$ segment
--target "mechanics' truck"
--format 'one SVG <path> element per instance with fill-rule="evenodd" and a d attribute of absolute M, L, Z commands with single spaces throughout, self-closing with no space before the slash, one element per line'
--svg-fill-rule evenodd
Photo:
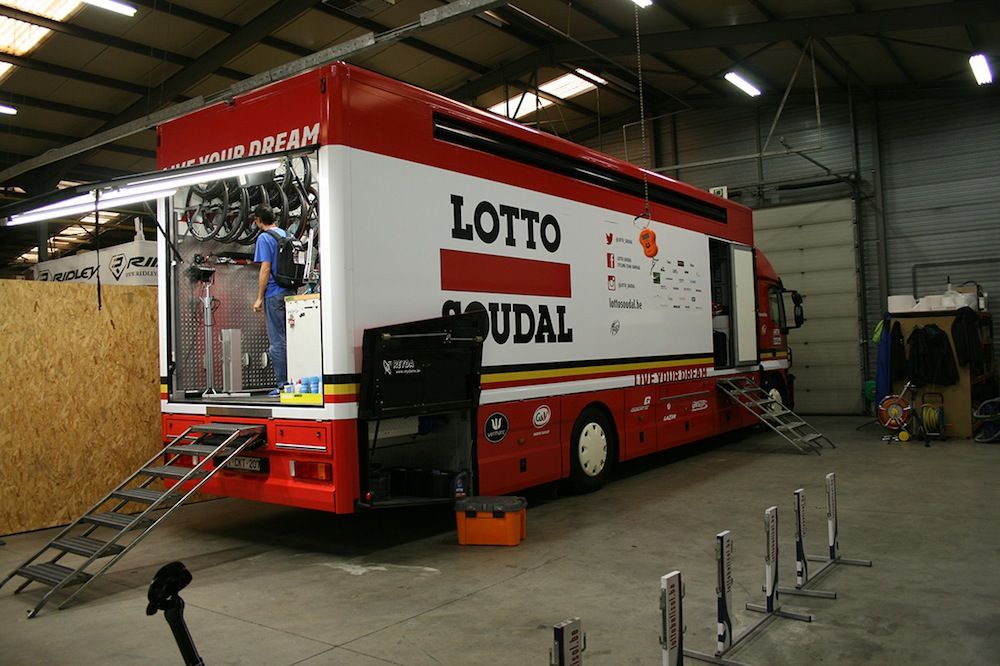
<path fill-rule="evenodd" d="M 205 424 L 260 426 L 261 437 L 201 487 L 211 493 L 348 514 L 363 507 L 452 500 L 464 494 L 499 495 L 562 479 L 583 492 L 601 487 L 615 463 L 753 425 L 757 419 L 716 388 L 721 378 L 747 377 L 787 404 L 793 397 L 783 283 L 754 243 L 750 209 L 589 149 L 351 65 L 338 62 L 211 106 L 158 127 L 158 167 L 195 175 L 203 167 L 205 182 L 181 188 L 158 206 L 167 234 L 160 242 L 160 376 L 164 443 Z M 250 210 L 261 201 L 274 205 L 281 224 L 302 241 L 307 285 L 286 302 L 290 389 L 276 398 L 266 395 L 274 384 L 263 318 L 252 311 L 257 281 Z M 457 339 L 448 322 L 477 311 L 481 343 L 457 377 L 434 355 L 406 354 L 406 340 Z M 409 409 L 397 394 L 394 409 L 378 410 L 385 383 L 421 375 Z M 439 410 L 425 392 L 465 381 L 464 397 Z M 393 358 L 375 354 L 379 339 L 402 344 Z M 203 464 L 197 456 L 182 456 L 177 464 Z"/>

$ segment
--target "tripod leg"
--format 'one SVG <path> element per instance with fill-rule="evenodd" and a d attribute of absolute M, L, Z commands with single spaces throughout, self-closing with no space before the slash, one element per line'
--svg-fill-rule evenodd
<path fill-rule="evenodd" d="M 163 612 L 184 660 L 185 666 L 205 666 L 203 661 L 196 649 L 183 616 L 184 603 L 181 598 L 177 596 L 177 604 Z"/>

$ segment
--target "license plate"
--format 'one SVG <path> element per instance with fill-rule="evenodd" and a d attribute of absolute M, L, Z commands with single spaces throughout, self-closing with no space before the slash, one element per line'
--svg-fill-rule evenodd
<path fill-rule="evenodd" d="M 227 463 L 225 469 L 229 471 L 233 471 L 246 473 L 269 474 L 269 459 L 259 457 L 241 456 L 236 456 Z M 221 464 L 225 458 L 218 458 L 216 464 Z"/>

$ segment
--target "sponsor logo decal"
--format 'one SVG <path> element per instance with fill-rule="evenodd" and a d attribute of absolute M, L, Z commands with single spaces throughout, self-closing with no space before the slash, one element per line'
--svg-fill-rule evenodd
<path fill-rule="evenodd" d="M 707 377 L 707 368 L 701 367 L 676 370 L 665 370 L 649 372 L 642 372 L 634 375 L 635 385 L 639 386 L 697 379 Z"/>
<path fill-rule="evenodd" d="M 542 428 L 549 423 L 551 416 L 551 408 L 547 405 L 540 405 L 535 411 L 533 415 L 533 423 L 536 428 Z"/>
<path fill-rule="evenodd" d="M 613 336 L 619 333 L 621 327 L 620 320 L 614 320 L 611 324 L 610 331 Z"/>
<path fill-rule="evenodd" d="M 509 430 L 509 422 L 507 417 L 503 413 L 495 412 L 486 419 L 484 430 L 484 437 L 491 443 L 500 443 L 505 437 Z"/>
<path fill-rule="evenodd" d="M 392 360 L 383 360 L 383 368 L 386 375 L 418 374 L 421 372 L 420 368 L 417 368 L 413 359 L 394 359 Z"/>
<path fill-rule="evenodd" d="M 292 150 L 317 143 L 319 139 L 319 122 L 299 128 L 294 128 L 254 139 L 247 143 L 241 143 L 172 165 L 167 168 L 174 168 L 191 166 L 197 164 L 206 164 L 283 151 Z"/>
<path fill-rule="evenodd" d="M 514 205 L 510 202 L 496 203 L 484 200 L 467 205 L 462 195 L 450 194 L 451 216 L 449 227 L 450 240 L 488 246 L 488 253 L 441 248 L 441 291 L 518 295 L 568 299 L 573 295 L 570 264 L 550 260 L 558 257 L 562 238 L 559 220 L 551 214 Z M 456 300 L 445 300 L 442 306 L 442 317 L 481 309 L 489 312 L 491 325 L 491 336 L 497 344 L 568 343 L 573 342 L 573 329 L 568 323 L 570 305 L 541 302 L 481 302 L 475 299 L 464 305 Z M 504 256 L 496 250 L 501 247 L 524 248 L 548 259 Z"/>
<path fill-rule="evenodd" d="M 120 280 L 126 265 L 126 257 L 124 253 L 113 255 L 109 264 L 109 268 L 116 281 Z"/>
<path fill-rule="evenodd" d="M 703 411 L 709 408 L 708 401 L 704 399 L 692 401 L 691 408 L 692 413 L 693 412 Z"/>

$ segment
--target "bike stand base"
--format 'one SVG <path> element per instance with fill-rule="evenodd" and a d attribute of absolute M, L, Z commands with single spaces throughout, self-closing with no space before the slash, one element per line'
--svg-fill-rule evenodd
<path fill-rule="evenodd" d="M 832 591 L 816 590 L 800 588 L 793 588 L 779 587 L 777 591 L 781 594 L 830 599 L 837 599 L 837 593 Z"/>
<path fill-rule="evenodd" d="M 727 659 L 720 657 L 685 649 L 683 652 L 684 656 L 693 659 L 709 663 L 718 664 L 724 666 L 750 666 L 745 663 Z"/>
<path fill-rule="evenodd" d="M 826 557 L 808 555 L 806 560 L 820 562 L 826 562 L 830 564 L 841 564 L 855 566 L 872 567 L 874 563 L 870 560 L 854 559 L 839 557 L 832 560 Z"/>
<path fill-rule="evenodd" d="M 747 603 L 744 607 L 748 610 L 767 614 L 769 616 L 775 616 L 807 622 L 812 622 L 814 617 L 810 614 L 795 612 L 796 611 L 783 610 L 780 605 L 769 611 L 765 605 Z"/>

